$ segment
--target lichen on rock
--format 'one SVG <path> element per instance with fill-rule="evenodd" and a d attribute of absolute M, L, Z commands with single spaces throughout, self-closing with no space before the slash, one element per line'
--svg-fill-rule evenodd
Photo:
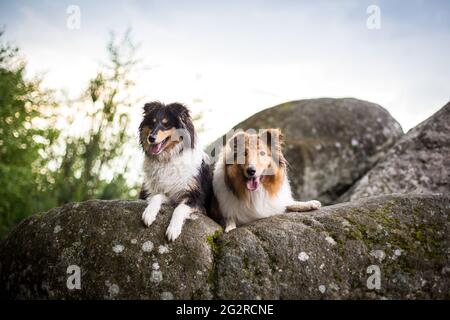
<path fill-rule="evenodd" d="M 450 194 L 450 102 L 443 108 L 426 120 L 411 130 L 399 140 L 380 162 L 358 181 L 346 194 L 342 195 L 339 201 L 348 201 L 370 196 L 397 193 L 435 193 Z"/>
<path fill-rule="evenodd" d="M 146 205 L 145 201 L 109 201 L 91 200 L 74 206 L 70 204 L 52 210 L 40 216 L 32 216 L 21 223 L 0 245 L 0 296 L 10 298 L 43 299 L 170 299 L 206 299 L 213 298 L 208 280 L 208 272 L 199 276 L 198 270 L 212 270 L 213 258 L 210 245 L 204 240 L 221 228 L 207 217 L 187 221 L 180 239 L 174 243 L 168 243 L 164 236 L 171 214 L 172 207 L 163 207 L 162 212 L 150 228 L 145 227 L 139 219 Z M 71 265 L 79 266 L 81 271 L 81 290 L 67 289 L 67 268 Z M 62 229 L 58 232 L 53 232 L 57 225 Z"/>

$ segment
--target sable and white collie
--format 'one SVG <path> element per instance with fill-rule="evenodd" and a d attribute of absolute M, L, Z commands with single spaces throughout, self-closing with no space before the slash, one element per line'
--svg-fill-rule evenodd
<path fill-rule="evenodd" d="M 213 188 L 220 212 L 220 217 L 216 217 L 224 227 L 227 232 L 239 226 L 247 224 L 255 220 L 285 213 L 287 211 L 308 211 L 320 208 L 321 203 L 315 200 L 300 202 L 293 199 L 287 174 L 286 161 L 282 153 L 283 135 L 279 129 L 266 129 L 257 134 L 252 134 L 245 132 L 239 132 L 229 139 L 218 158 L 214 171 L 213 180 Z"/>
<path fill-rule="evenodd" d="M 163 203 L 169 203 L 176 206 L 166 233 L 168 240 L 173 241 L 180 235 L 184 222 L 193 212 L 206 213 L 205 208 L 209 207 L 212 195 L 212 177 L 208 157 L 198 145 L 193 123 L 188 109 L 180 103 L 174 103 L 166 105 L 159 102 L 151 102 L 144 105 L 144 116 L 139 128 L 141 146 L 146 155 L 143 166 L 144 174 L 144 180 L 139 198 L 147 200 L 148 204 L 142 216 L 142 220 L 146 226 L 150 226 L 154 221 Z"/>

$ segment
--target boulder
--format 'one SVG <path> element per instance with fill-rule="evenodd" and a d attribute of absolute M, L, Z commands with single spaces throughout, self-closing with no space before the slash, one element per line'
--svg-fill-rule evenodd
<path fill-rule="evenodd" d="M 334 202 L 382 158 L 389 149 L 403 134 L 401 127 L 384 108 L 376 104 L 352 98 L 339 99 L 323 98 L 288 102 L 262 111 L 235 126 L 234 129 L 244 129 L 281 128 L 285 135 L 285 147 L 284 152 L 289 164 L 289 175 L 294 196 L 299 200 L 316 199 L 327 205 Z M 218 153 L 224 142 L 225 137 L 221 137 L 207 148 L 207 152 L 214 158 Z"/>
<path fill-rule="evenodd" d="M 220 227 L 207 217 L 200 216 L 186 222 L 181 235 L 174 243 L 167 243 L 164 234 L 170 219 L 172 208 L 166 205 L 151 227 L 145 228 L 139 219 L 146 204 L 142 201 L 91 201 L 67 205 L 26 219 L 0 243 L 0 298 L 55 299 L 211 299 L 215 298 L 240 299 L 333 299 L 450 298 L 450 232 L 449 228 L 450 198 L 446 196 L 424 195 L 392 195 L 369 198 L 330 206 L 309 213 L 290 213 L 258 221 L 222 235 Z M 80 289 L 73 288 L 74 266 L 79 268 Z"/>
<path fill-rule="evenodd" d="M 213 268 L 212 238 L 216 232 L 220 232 L 220 227 L 208 218 L 203 216 L 186 222 L 184 231 L 177 242 L 168 244 L 165 238 L 165 231 L 169 223 L 172 208 L 166 207 L 162 209 L 168 214 L 160 214 L 150 228 L 145 228 L 141 221 L 141 215 L 146 205 L 146 201 L 107 201 L 93 200 L 82 203 L 69 204 L 42 214 L 35 215 L 23 221 L 0 245 L 0 297 L 20 299 L 209 299 L 213 297 L 209 278 Z M 75 284 L 74 276 L 76 267 L 79 267 L 81 289 L 69 288 L 66 283 Z"/>
<path fill-rule="evenodd" d="M 317 212 L 284 214 L 243 227 L 219 237 L 215 276 L 216 297 L 223 299 L 450 299 L 450 198 L 428 195 L 391 195 L 364 199 L 351 203 L 345 203 L 322 208 Z"/>
<path fill-rule="evenodd" d="M 437 193 L 450 194 L 450 102 L 439 111 L 404 135 L 377 165 L 372 169 L 345 194 L 341 197 L 340 201 L 352 200 L 369 196 L 396 193 Z"/>

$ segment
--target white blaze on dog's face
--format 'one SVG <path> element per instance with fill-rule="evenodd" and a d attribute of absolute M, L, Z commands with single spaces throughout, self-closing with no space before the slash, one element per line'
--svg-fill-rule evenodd
<path fill-rule="evenodd" d="M 180 136 L 184 138 L 188 138 L 188 143 L 193 145 L 194 134 L 194 130 L 188 109 L 184 106 L 177 103 L 166 105 L 156 102 L 145 104 L 144 111 L 144 117 L 139 128 L 141 145 L 144 151 L 151 156 L 155 156 L 171 150 L 181 142 Z"/>
<path fill-rule="evenodd" d="M 227 143 L 226 156 L 226 170 L 227 182 L 238 195 L 243 194 L 247 191 L 254 191 L 261 187 L 261 185 L 269 191 L 276 187 L 282 174 L 282 170 L 284 166 L 284 159 L 281 152 L 282 136 L 281 131 L 277 129 L 268 129 L 260 132 L 260 134 L 252 134 L 244 132 L 240 132 L 234 135 Z"/>

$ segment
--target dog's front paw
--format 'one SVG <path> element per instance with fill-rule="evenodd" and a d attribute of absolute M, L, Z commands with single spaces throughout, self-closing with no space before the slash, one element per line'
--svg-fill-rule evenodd
<path fill-rule="evenodd" d="M 227 233 L 237 228 L 235 227 L 237 226 L 228 226 L 225 228 L 225 232 Z"/>
<path fill-rule="evenodd" d="M 320 208 L 321 207 L 321 203 L 319 201 L 315 200 L 310 200 L 309 202 L 308 200 L 309 207 L 310 205 L 311 210 L 316 210 Z"/>
<path fill-rule="evenodd" d="M 181 233 L 183 224 L 172 220 L 169 225 L 166 231 L 166 236 L 169 241 L 174 241 L 178 238 Z"/>
<path fill-rule="evenodd" d="M 142 220 L 143 222 L 146 226 L 150 226 L 155 220 L 158 213 L 159 209 L 158 209 L 151 205 L 148 205 L 142 215 Z"/>
<path fill-rule="evenodd" d="M 235 229 L 236 229 L 236 223 L 233 221 L 231 220 L 227 222 L 225 228 L 225 232 L 227 233 Z"/>

